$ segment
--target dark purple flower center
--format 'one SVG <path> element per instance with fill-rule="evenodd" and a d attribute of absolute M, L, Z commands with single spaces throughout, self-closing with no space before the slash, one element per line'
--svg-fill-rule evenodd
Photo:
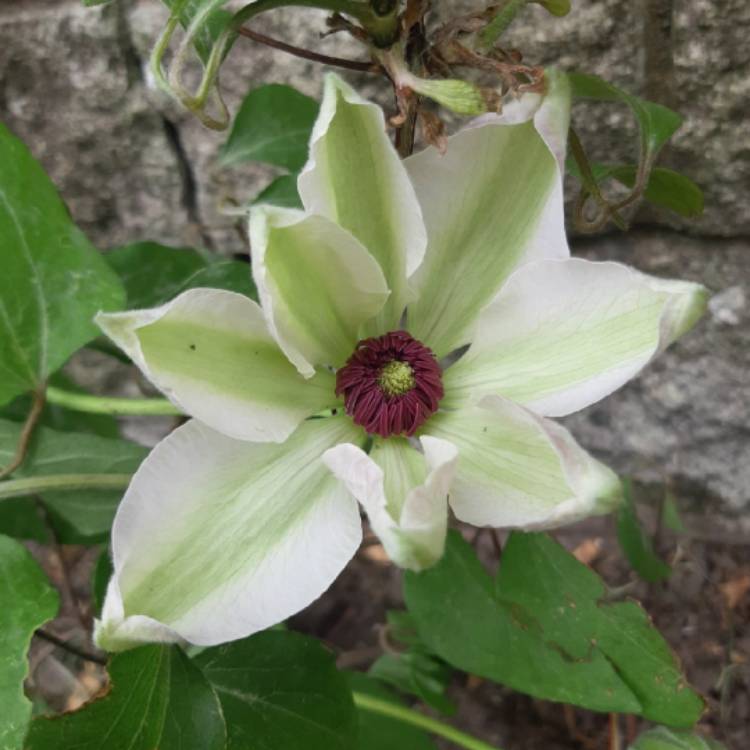
<path fill-rule="evenodd" d="M 369 433 L 386 437 L 398 435 L 411 436 L 436 410 L 444 394 L 440 368 L 432 351 L 404 331 L 394 331 L 381 336 L 360 341 L 346 363 L 336 373 L 336 394 L 344 398 L 346 412 Z"/>

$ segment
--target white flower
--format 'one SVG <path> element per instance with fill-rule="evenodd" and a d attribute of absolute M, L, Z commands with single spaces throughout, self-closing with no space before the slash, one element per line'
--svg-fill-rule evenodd
<path fill-rule="evenodd" d="M 161 308 L 98 316 L 100 326 L 171 400 L 194 418 L 160 442 L 136 473 L 118 511 L 111 538 L 115 570 L 97 632 L 98 644 L 113 651 L 147 641 L 187 641 L 205 646 L 243 637 L 283 620 L 319 597 L 350 559 L 361 541 L 360 502 L 394 562 L 416 570 L 434 563 L 443 552 L 449 504 L 458 519 L 480 525 L 545 529 L 610 509 L 619 497 L 616 476 L 577 445 L 569 432 L 546 417 L 565 415 L 598 401 L 637 374 L 650 359 L 691 326 L 703 310 L 705 295 L 700 285 L 652 278 L 618 264 L 571 259 L 563 230 L 562 174 L 570 98 L 564 77 L 549 73 L 547 95 L 528 94 L 500 115 L 485 116 L 451 138 L 445 157 L 432 148 L 401 162 L 388 141 L 380 108 L 363 100 L 335 76 L 328 78 L 307 164 L 298 181 L 305 212 L 262 206 L 250 216 L 254 275 L 262 305 L 224 290 L 189 290 Z M 445 358 L 469 344 L 468 350 L 447 368 Z"/>

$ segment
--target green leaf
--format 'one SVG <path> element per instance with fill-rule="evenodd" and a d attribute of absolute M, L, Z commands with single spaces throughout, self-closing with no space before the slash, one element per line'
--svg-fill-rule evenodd
<path fill-rule="evenodd" d="M 649 179 L 644 194 L 644 198 L 658 207 L 673 211 L 688 218 L 697 217 L 703 212 L 704 202 L 702 190 L 687 177 L 667 168 L 655 167 L 650 170 Z M 592 162 L 589 166 L 598 185 L 609 179 L 614 179 L 629 188 L 633 188 L 636 181 L 637 167 L 633 165 L 610 165 Z M 580 170 L 572 158 L 565 163 L 568 171 L 583 180 Z"/>
<path fill-rule="evenodd" d="M 553 15 L 560 17 L 567 15 L 571 9 L 571 0 L 533 0 L 544 7 L 547 11 Z"/>
<path fill-rule="evenodd" d="M 697 720 L 704 706 L 700 698 L 686 685 L 671 651 L 639 606 L 632 602 L 605 604 L 606 589 L 598 576 L 551 539 L 541 534 L 512 534 L 504 551 L 500 575 L 493 583 L 469 546 L 459 535 L 451 533 L 442 562 L 423 573 L 405 573 L 405 599 L 423 639 L 432 650 L 453 666 L 504 684 L 539 698 L 565 702 L 599 711 L 633 713 L 673 726 L 689 726 Z"/>
<path fill-rule="evenodd" d="M 125 299 L 122 285 L 103 259 L 74 224 L 50 180 L 22 142 L 0 124 L 0 252 L 2 256 L 2 272 L 0 276 L 0 406 L 21 393 L 34 389 L 52 372 L 58 369 L 72 353 L 98 334 L 93 318 L 97 311 L 119 309 Z"/>
<path fill-rule="evenodd" d="M 127 308 L 132 309 L 148 308 L 162 304 L 176 296 L 191 277 L 198 271 L 206 267 L 207 261 L 199 253 L 192 249 L 168 247 L 154 242 L 139 242 L 112 250 L 105 257 L 121 278 L 127 293 Z"/>
<path fill-rule="evenodd" d="M 134 472 L 148 452 L 145 448 L 121 439 L 110 439 L 88 434 L 57 432 L 41 426 L 35 430 L 24 464 L 13 474 L 14 478 L 63 474 L 125 474 Z M 83 490 L 74 492 L 54 492 L 45 494 L 43 501 L 52 511 L 60 516 L 80 534 L 87 537 L 101 536 L 108 533 L 121 495 L 119 491 Z M 15 451 L 21 428 L 19 424 L 0 419 L 0 465 L 6 465 Z"/>
<path fill-rule="evenodd" d="M 686 530 L 681 518 L 679 512 L 675 495 L 671 491 L 666 490 L 662 510 L 662 521 L 665 527 L 678 534 L 682 534 Z"/>
<path fill-rule="evenodd" d="M 108 547 L 104 545 L 95 565 L 92 577 L 92 596 L 94 604 L 94 611 L 98 616 L 101 611 L 105 597 L 108 584 L 113 572 L 113 567 L 110 553 Z"/>
<path fill-rule="evenodd" d="M 203 651 L 195 660 L 219 695 L 229 731 L 227 750 L 246 750 L 250 747 L 279 748 L 285 750 L 349 750 L 356 745 L 357 716 L 345 676 L 337 671 L 332 655 L 313 639 L 288 631 L 265 631 L 250 638 Z"/>
<path fill-rule="evenodd" d="M 307 160 L 308 143 L 318 111 L 318 102 L 288 86 L 273 83 L 253 90 L 245 97 L 233 123 L 228 139 L 220 154 L 220 164 L 224 166 L 251 161 L 261 162 L 285 168 L 293 172 L 300 170 Z"/>
<path fill-rule="evenodd" d="M 428 734 L 417 728 L 386 716 L 361 709 L 358 711 L 359 733 L 359 740 L 355 750 L 435 750 L 435 746 Z M 398 705 L 402 705 L 398 697 L 371 677 L 360 673 L 352 672 L 347 674 L 350 688 L 354 691 Z"/>
<path fill-rule="evenodd" d="M 83 5 L 86 7 L 94 7 L 102 5 L 108 4 L 114 0 L 82 0 Z"/>
<path fill-rule="evenodd" d="M 679 215 L 691 218 L 700 216 L 704 209 L 704 200 L 702 191 L 694 182 L 684 175 L 669 169 L 661 167 L 656 167 L 651 170 L 644 196 L 648 201 L 657 206 L 673 211 Z M 609 176 L 630 188 L 635 185 L 637 168 L 631 165 L 607 166 Z"/>
<path fill-rule="evenodd" d="M 23 684 L 28 672 L 27 650 L 34 631 L 56 615 L 59 603 L 57 594 L 50 586 L 43 572 L 25 548 L 20 543 L 0 535 L 0 642 L 0 736 L 0 747 L 4 750 L 14 750 L 21 747 L 32 712 L 32 705 L 24 695 Z"/>
<path fill-rule="evenodd" d="M 27 498 L 10 498 L 0 502 L 0 533 L 17 539 L 32 540 L 48 544 L 50 540 L 50 534 L 41 517 L 37 506 Z"/>
<path fill-rule="evenodd" d="M 213 45 L 232 17 L 232 13 L 219 8 L 212 12 L 193 40 L 193 44 L 203 63 L 207 62 Z M 197 12 L 211 0 L 182 0 L 182 6 L 178 13 L 180 24 L 186 30 Z M 161 0 L 171 11 L 181 0 Z"/>
<path fill-rule="evenodd" d="M 620 545 L 631 566 L 642 579 L 651 583 L 664 580 L 670 576 L 671 568 L 654 551 L 651 540 L 641 526 L 636 511 L 633 500 L 631 483 L 626 481 L 623 485 L 624 489 L 624 501 L 618 510 L 617 517 L 617 534 Z"/>
<path fill-rule="evenodd" d="M 303 208 L 302 203 L 297 188 L 297 174 L 283 175 L 276 178 L 257 195 L 251 205 L 264 204 L 270 204 L 283 207 L 294 208 Z"/>
<path fill-rule="evenodd" d="M 662 105 L 636 97 L 594 75 L 575 73 L 571 73 L 567 75 L 571 83 L 573 96 L 603 101 L 621 102 L 629 106 L 638 121 L 641 134 L 642 149 L 648 161 L 652 162 L 660 149 L 682 124 L 682 117 L 677 113 Z"/>
<path fill-rule="evenodd" d="M 184 291 L 188 289 L 200 287 L 207 287 L 227 290 L 245 295 L 257 301 L 257 291 L 252 279 L 250 265 L 244 262 L 227 260 L 213 263 L 194 273 L 186 282 L 179 291 Z"/>
<path fill-rule="evenodd" d="M 56 717 L 36 719 L 32 722 L 25 750 L 58 750 L 65 748 L 80 750 L 153 750 L 223 750 L 226 742 L 226 729 L 217 695 L 200 671 L 178 647 L 153 645 L 113 655 L 109 668 L 111 686 L 107 696 L 75 712 Z"/>
<path fill-rule="evenodd" d="M 412 695 L 443 714 L 452 715 L 456 710 L 455 704 L 445 696 L 445 692 L 452 674 L 451 668 L 431 655 L 417 650 L 413 650 L 398 654 L 384 654 L 375 661 L 368 672 L 371 676 L 389 684 L 407 695 Z"/>
<path fill-rule="evenodd" d="M 656 727 L 639 736 L 635 742 L 628 750 L 726 750 L 725 746 L 717 741 L 688 732 L 678 731 L 664 727 Z"/>

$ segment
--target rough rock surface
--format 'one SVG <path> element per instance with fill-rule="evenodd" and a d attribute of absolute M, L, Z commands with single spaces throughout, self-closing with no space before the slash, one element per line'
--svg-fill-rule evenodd
<path fill-rule="evenodd" d="M 685 114 L 686 124 L 664 159 L 697 180 L 706 191 L 707 213 L 694 223 L 644 211 L 640 216 L 652 229 L 579 241 L 576 247 L 592 257 L 615 257 L 654 273 L 702 280 L 716 292 L 710 314 L 697 330 L 653 365 L 637 381 L 597 407 L 568 420 L 579 438 L 614 466 L 652 484 L 669 481 L 686 496 L 735 511 L 750 507 L 750 408 L 747 397 L 747 375 L 750 365 L 748 241 L 750 217 L 746 204 L 750 180 L 750 131 L 746 124 L 750 76 L 750 6 L 743 0 L 658 0 L 578 2 L 569 18 L 555 19 L 531 5 L 512 28 L 507 43 L 523 50 L 527 60 L 597 73 L 635 92 L 671 105 Z M 105 7 L 87 9 L 77 0 L 16 0 L 0 4 L 0 118 L 30 145 L 59 186 L 77 221 L 102 248 L 140 239 L 209 244 L 222 253 L 243 250 L 244 241 L 231 220 L 217 210 L 223 199 L 248 200 L 271 178 L 271 171 L 257 168 L 218 170 L 214 158 L 225 136 L 208 130 L 146 84 L 145 65 L 151 44 L 166 16 L 159 0 L 121 0 Z M 289 82 L 313 96 L 320 90 L 321 70 L 317 65 L 239 40 L 221 77 L 233 111 L 248 89 L 265 81 Z M 340 35 L 320 40 L 324 14 L 286 9 L 254 22 L 254 28 L 334 55 L 362 56 L 353 43 Z M 630 127 L 627 113 L 616 108 L 579 109 L 577 121 L 591 155 L 613 160 L 628 159 L 632 142 L 613 134 L 613 129 Z M 355 73 L 352 82 L 387 101 L 386 89 Z"/>

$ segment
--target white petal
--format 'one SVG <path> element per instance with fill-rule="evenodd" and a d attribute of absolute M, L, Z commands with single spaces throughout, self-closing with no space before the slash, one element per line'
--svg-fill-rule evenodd
<path fill-rule="evenodd" d="M 112 540 L 115 583 L 109 589 L 102 622 L 98 628 L 99 645 L 118 650 L 148 640 L 183 640 L 200 645 L 211 645 L 243 637 L 277 623 L 299 611 L 323 593 L 356 551 L 361 539 L 361 524 L 357 505 L 321 462 L 322 452 L 344 440 L 351 441 L 358 433 L 347 418 L 307 420 L 284 445 L 253 443 L 231 439 L 194 420 L 177 429 L 154 449 L 135 475 L 115 518 Z"/>
<path fill-rule="evenodd" d="M 391 294 L 369 333 L 383 333 L 397 328 L 405 306 L 410 297 L 407 278 L 419 265 L 424 255 L 426 236 L 418 201 L 403 165 L 388 138 L 381 108 L 363 99 L 338 77 L 331 74 L 327 77 L 319 116 L 313 129 L 309 161 L 299 177 L 298 188 L 305 208 L 310 212 L 323 215 L 350 231 L 367 249 L 381 266 Z"/>
<path fill-rule="evenodd" d="M 260 307 L 253 301 L 239 294 L 214 289 L 191 289 L 166 304 L 154 309 L 97 315 L 96 321 L 102 329 L 170 400 L 187 413 L 231 437 L 259 441 L 283 441 L 304 418 L 336 404 L 334 377 L 323 370 L 307 381 L 299 374 L 281 351 L 268 330 Z"/>
<path fill-rule="evenodd" d="M 250 222 L 253 274 L 269 327 L 276 337 L 281 348 L 305 377 L 312 377 L 315 372 L 314 365 L 341 365 L 352 352 L 359 338 L 359 327 L 379 312 L 388 296 L 388 287 L 379 266 L 366 249 L 348 232 L 324 217 L 276 207 L 265 206 L 252 210 Z"/>
<path fill-rule="evenodd" d="M 620 500 L 619 482 L 614 473 L 583 450 L 564 428 L 504 399 L 492 396 L 484 399 L 479 406 L 435 414 L 426 425 L 426 431 L 457 446 L 459 453 L 458 469 L 451 489 L 450 504 L 459 519 L 475 525 L 529 529 L 553 528 L 588 516 L 609 512 Z"/>
<path fill-rule="evenodd" d="M 514 107 L 507 107 L 503 115 L 484 116 L 449 139 L 447 152 L 443 157 L 433 147 L 407 159 L 405 163 L 420 200 L 429 240 L 424 262 L 411 281 L 420 297 L 408 308 L 408 330 L 442 356 L 470 341 L 479 311 L 493 298 L 502 284 L 519 265 L 540 258 L 566 258 L 569 254 L 564 225 L 561 158 L 564 153 L 569 114 L 569 90 L 563 76 L 549 75 L 550 89 L 546 96 L 528 95 Z"/>
<path fill-rule="evenodd" d="M 706 291 L 698 284 L 653 278 L 616 263 L 570 259 L 563 261 L 544 261 L 526 266 L 515 273 L 492 302 L 481 313 L 475 341 L 465 355 L 445 372 L 446 406 L 475 402 L 488 393 L 495 393 L 524 404 L 539 413 L 554 417 L 572 413 L 605 397 L 637 374 L 652 358 L 693 325 L 705 309 Z"/>
<path fill-rule="evenodd" d="M 367 512 L 372 528 L 381 540 L 390 558 L 400 566 L 414 570 L 422 570 L 435 563 L 442 556 L 447 528 L 447 498 L 457 459 L 457 449 L 447 441 L 427 436 L 420 439 L 423 453 L 419 453 L 403 438 L 393 438 L 376 442 L 371 457 L 355 445 L 347 444 L 340 445 L 326 452 L 323 457 L 324 462 L 360 502 Z"/>

